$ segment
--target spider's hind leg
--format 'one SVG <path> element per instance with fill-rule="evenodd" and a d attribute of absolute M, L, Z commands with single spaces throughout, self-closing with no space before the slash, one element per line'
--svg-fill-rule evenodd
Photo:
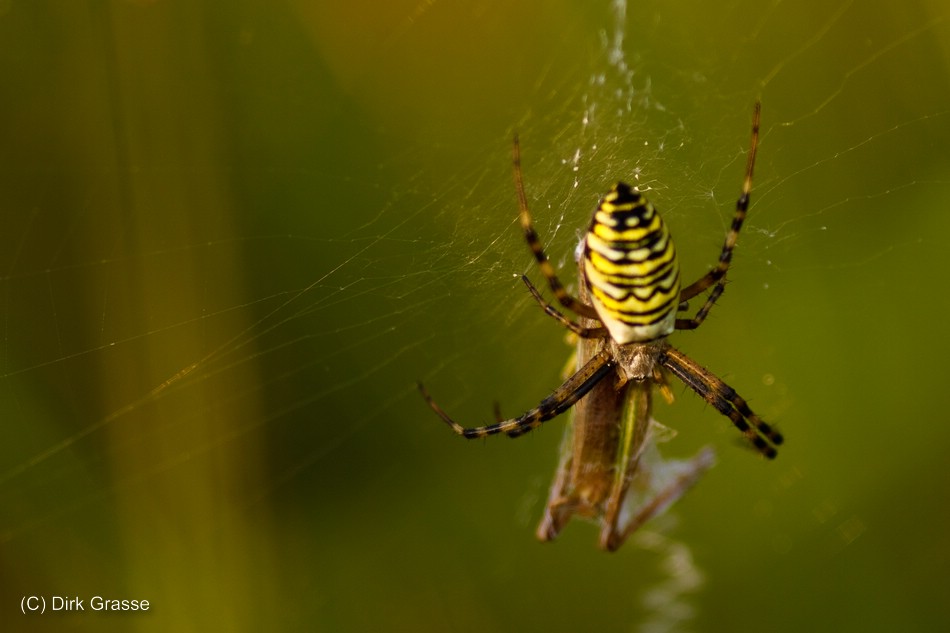
<path fill-rule="evenodd" d="M 568 293 L 560 281 L 554 268 L 547 256 L 538 234 L 534 228 L 526 197 L 521 169 L 520 146 L 517 135 L 513 140 L 513 162 L 514 176 L 519 206 L 519 216 L 526 241 L 551 289 L 560 304 L 580 316 L 594 319 L 598 318 L 596 312 L 592 306 L 585 304 Z"/>

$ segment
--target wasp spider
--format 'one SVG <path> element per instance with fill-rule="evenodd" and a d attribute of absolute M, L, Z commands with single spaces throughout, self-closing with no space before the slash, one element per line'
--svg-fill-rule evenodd
<path fill-rule="evenodd" d="M 651 393 L 654 387 L 669 399 L 666 373 L 676 376 L 734 424 L 760 454 L 771 460 L 784 439 L 777 430 L 762 420 L 732 388 L 665 340 L 673 331 L 699 328 L 723 291 L 734 248 L 748 209 L 758 139 L 760 107 L 757 102 L 753 114 L 752 137 L 740 198 L 716 265 L 698 280 L 681 289 L 679 263 L 669 230 L 653 206 L 634 188 L 618 182 L 599 204 L 579 250 L 579 287 L 576 299 L 562 286 L 533 226 L 524 189 L 517 136 L 514 141 L 513 160 L 521 223 L 527 242 L 558 303 L 578 316 L 574 322 L 545 301 L 525 275 L 521 278 L 545 312 L 578 336 L 577 371 L 536 407 L 513 419 L 500 419 L 491 425 L 467 428 L 450 418 L 433 400 L 420 382 L 419 389 L 430 407 L 458 434 L 470 439 L 501 433 L 516 438 L 575 406 L 573 437 L 569 439 L 538 535 L 543 540 L 553 539 L 572 513 L 602 521 L 601 546 L 615 550 L 633 530 L 681 494 L 712 461 L 707 453 L 662 482 L 645 484 L 647 498 L 628 502 L 638 477 L 658 479 L 661 461 L 641 459 L 652 447 Z M 687 310 L 687 302 L 709 290 L 708 295 L 693 317 L 678 318 L 678 313 Z"/>

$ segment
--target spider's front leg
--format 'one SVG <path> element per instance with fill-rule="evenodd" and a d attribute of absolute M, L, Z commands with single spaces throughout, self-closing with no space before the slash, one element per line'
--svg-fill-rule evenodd
<path fill-rule="evenodd" d="M 513 438 L 524 434 L 566 411 L 603 379 L 613 368 L 612 359 L 608 351 L 605 350 L 596 355 L 536 407 L 530 410 L 519 417 L 501 421 L 491 425 L 476 427 L 465 427 L 452 419 L 434 401 L 422 383 L 418 383 L 418 387 L 423 397 L 436 414 L 459 435 L 469 439 L 480 438 L 503 432 Z"/>
<path fill-rule="evenodd" d="M 744 400 L 735 390 L 713 374 L 680 351 L 669 346 L 660 357 L 660 363 L 724 416 L 728 417 L 736 427 L 762 455 L 769 459 L 776 457 L 778 448 L 784 441 L 782 434 L 755 414 Z"/>

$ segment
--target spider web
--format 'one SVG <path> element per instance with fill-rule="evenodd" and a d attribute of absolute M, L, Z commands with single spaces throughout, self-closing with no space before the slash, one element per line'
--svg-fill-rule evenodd
<path fill-rule="evenodd" d="M 655 596 L 668 578 L 707 577 L 701 608 L 725 621 L 762 621 L 779 580 L 750 588 L 741 613 L 726 588 L 748 573 L 768 575 L 805 546 L 817 568 L 873 527 L 898 530 L 871 491 L 899 499 L 898 472 L 910 459 L 938 473 L 944 430 L 920 427 L 896 442 L 893 419 L 940 419 L 942 402 L 867 395 L 938 388 L 940 367 L 919 351 L 884 342 L 947 305 L 934 291 L 945 245 L 950 124 L 946 9 L 939 3 L 814 6 L 738 2 L 711 10 L 665 3 L 572 5 L 426 2 L 332 9 L 295 2 L 276 11 L 247 1 L 223 16 L 211 3 L 188 9 L 157 3 L 57 10 L 0 4 L 5 83 L 26 88 L 3 105 L 2 353 L 0 357 L 0 404 L 7 440 L 0 449 L 0 548 L 10 575 L 1 586 L 7 606 L 27 595 L 64 591 L 161 600 L 169 622 L 261 623 L 281 616 L 261 603 L 304 602 L 299 615 L 337 629 L 379 622 L 340 606 L 358 590 L 416 624 L 423 603 L 434 627 L 459 618 L 480 630 L 550 622 L 640 622 L 643 630 L 669 630 L 696 616 L 678 593 L 659 606 L 630 604 L 632 595 Z M 786 432 L 790 447 L 768 466 L 729 446 L 734 430 L 686 392 L 656 416 L 680 432 L 670 450 L 684 455 L 713 440 L 723 463 L 684 501 L 676 536 L 643 540 L 691 562 L 684 541 L 705 553 L 703 572 L 640 570 L 635 591 L 629 571 L 594 556 L 591 531 L 572 525 L 554 548 L 531 549 L 530 536 L 556 460 L 559 426 L 518 442 L 456 442 L 426 409 L 413 384 L 422 378 L 445 409 L 470 425 L 490 421 L 493 398 L 511 415 L 534 405 L 555 386 L 569 349 L 520 284 L 520 272 L 540 281 L 518 229 L 510 163 L 510 137 L 519 133 L 528 195 L 538 230 L 564 282 L 571 282 L 574 247 L 600 195 L 619 177 L 645 190 L 672 229 L 686 277 L 699 276 L 715 261 L 739 191 L 754 100 L 763 101 L 763 129 L 751 207 L 725 297 L 698 333 L 672 341 L 721 375 Z M 514 605 L 485 607 L 488 585 L 514 591 L 532 578 L 550 593 Z M 586 587 L 552 585 L 541 573 L 558 565 L 601 580 Z M 736 539 L 733 526 L 705 523 L 709 516 L 731 516 L 750 536 Z M 936 511 L 912 513 L 913 525 L 942 525 Z M 401 587 L 407 558 L 424 571 Z M 948 352 L 946 340 L 934 340 L 927 357 Z M 612 602 L 615 607 L 594 613 L 580 605 Z"/>

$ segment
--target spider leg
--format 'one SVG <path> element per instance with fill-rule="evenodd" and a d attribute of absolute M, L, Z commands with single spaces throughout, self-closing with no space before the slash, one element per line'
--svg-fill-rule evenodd
<path fill-rule="evenodd" d="M 699 326 L 708 314 L 712 306 L 723 292 L 726 274 L 730 266 L 733 252 L 748 209 L 756 154 L 759 136 L 760 105 L 757 101 L 754 107 L 751 144 L 741 194 L 737 201 L 735 214 L 723 245 L 717 265 L 700 279 L 681 290 L 680 301 L 685 302 L 715 285 L 715 287 L 693 319 L 676 319 L 675 329 L 694 329 Z"/>
<path fill-rule="evenodd" d="M 724 274 L 716 283 L 709 295 L 695 316 L 691 318 L 675 320 L 675 329 L 682 330 L 689 330 L 696 329 L 703 322 L 715 303 L 724 291 L 726 279 Z M 687 309 L 689 306 L 684 306 L 679 309 Z"/>
<path fill-rule="evenodd" d="M 783 435 L 754 413 L 743 398 L 731 387 L 677 349 L 669 347 L 662 354 L 659 361 L 683 382 L 733 423 L 762 455 L 772 460 L 777 454 L 777 447 L 783 443 Z"/>
<path fill-rule="evenodd" d="M 534 229 L 526 198 L 521 170 L 520 145 L 516 135 L 513 140 L 513 158 L 514 176 L 519 205 L 519 216 L 526 240 L 535 258 L 542 273 L 547 280 L 550 288 L 562 306 L 581 316 L 589 318 L 598 318 L 596 312 L 592 306 L 583 303 L 568 293 L 558 278 L 556 273 L 545 252 L 539 237 Z"/>
<path fill-rule="evenodd" d="M 529 291 L 546 313 L 572 332 L 582 338 L 600 338 L 607 335 L 608 331 L 604 326 L 586 328 L 571 320 L 558 311 L 549 303 L 543 299 L 539 292 L 526 275 L 522 275 L 522 279 Z"/>
<path fill-rule="evenodd" d="M 468 439 L 480 438 L 499 433 L 505 433 L 512 437 L 517 437 L 524 434 L 566 411 L 591 390 L 597 383 L 611 372 L 614 366 L 609 352 L 605 350 L 596 355 L 536 407 L 517 418 L 505 420 L 486 426 L 467 428 L 451 419 L 433 400 L 423 385 L 418 382 L 418 387 L 423 397 L 436 414 L 458 434 Z"/>

